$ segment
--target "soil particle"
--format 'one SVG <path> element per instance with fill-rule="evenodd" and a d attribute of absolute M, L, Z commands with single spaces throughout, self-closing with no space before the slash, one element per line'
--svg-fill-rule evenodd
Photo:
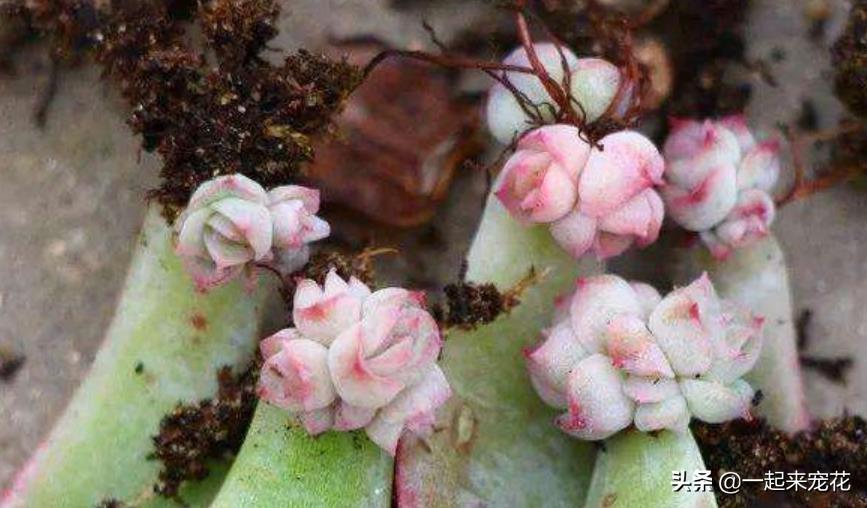
<path fill-rule="evenodd" d="M 504 295 L 492 284 L 475 284 L 461 281 L 444 286 L 445 302 L 435 307 L 434 314 L 439 322 L 446 327 L 456 327 L 470 329 L 490 322 L 497 318 L 505 309 Z"/>
<path fill-rule="evenodd" d="M 9 352 L 4 349 L 0 349 L 0 382 L 9 382 L 13 381 L 16 375 L 24 364 L 25 362 L 25 357 Z"/>
<path fill-rule="evenodd" d="M 180 486 L 184 481 L 205 479 L 209 472 L 206 464 L 211 460 L 234 454 L 239 449 L 250 423 L 255 403 L 255 383 L 258 376 L 258 367 L 252 367 L 241 375 L 235 376 L 229 367 L 224 367 L 218 371 L 219 392 L 216 399 L 207 399 L 191 405 L 179 405 L 161 421 L 159 432 L 153 439 L 155 450 L 150 458 L 162 462 L 158 483 L 154 487 L 155 492 L 166 497 L 177 497 Z"/>
<path fill-rule="evenodd" d="M 353 65 L 302 50 L 287 56 L 280 66 L 272 66 L 257 56 L 275 33 L 274 22 L 280 8 L 274 0 L 213 0 L 203 3 L 196 12 L 206 39 L 204 48 L 192 48 L 186 37 L 188 24 L 175 18 L 169 6 L 161 2 L 134 3 L 122 9 L 97 10 L 92 2 L 38 0 L 27 4 L 34 26 L 51 35 L 58 52 L 65 55 L 88 48 L 102 66 L 106 77 L 117 84 L 132 110 L 128 123 L 141 136 L 144 150 L 157 152 L 163 157 L 162 185 L 149 194 L 165 205 L 168 216 L 185 204 L 191 192 L 202 182 L 217 175 L 242 172 L 267 187 L 296 181 L 303 164 L 311 160 L 314 152 L 309 136 L 331 130 L 331 116 L 341 108 L 345 99 L 361 80 L 361 72 Z M 219 61 L 215 66 L 204 57 L 208 49 L 214 50 Z"/>

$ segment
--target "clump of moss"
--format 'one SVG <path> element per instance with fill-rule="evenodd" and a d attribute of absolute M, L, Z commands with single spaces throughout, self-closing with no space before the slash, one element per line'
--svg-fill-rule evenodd
<path fill-rule="evenodd" d="M 153 437 L 154 451 L 150 458 L 162 462 L 162 468 L 154 491 L 165 497 L 177 497 L 180 486 L 184 481 L 205 479 L 209 472 L 207 463 L 211 460 L 234 454 L 240 447 L 250 423 L 255 405 L 255 386 L 258 375 L 258 368 L 254 367 L 240 375 L 234 375 L 228 366 L 218 371 L 219 390 L 216 398 L 203 400 L 195 404 L 179 405 L 161 421 L 159 433 Z"/>
<path fill-rule="evenodd" d="M 302 50 L 286 57 L 281 65 L 272 66 L 257 56 L 276 32 L 274 23 L 280 8 L 275 0 L 209 0 L 196 11 L 209 47 L 217 54 L 220 63 L 215 67 L 205 61 L 204 53 L 208 48 L 191 48 L 184 36 L 186 25 L 164 2 L 145 2 L 98 12 L 89 1 L 33 1 L 30 10 L 37 26 L 47 32 L 68 33 L 66 37 L 54 37 L 59 47 L 69 51 L 75 40 L 85 41 L 105 70 L 105 75 L 120 85 L 121 93 L 133 109 L 128 124 L 143 137 L 143 149 L 159 153 L 163 157 L 162 184 L 150 194 L 166 206 L 169 213 L 185 204 L 191 192 L 202 182 L 217 175 L 242 172 L 268 187 L 293 181 L 313 154 L 309 136 L 329 130 L 331 119 L 363 77 L 359 69 L 343 60 L 334 60 Z"/>
<path fill-rule="evenodd" d="M 771 428 L 762 420 L 745 421 L 739 420 L 717 425 L 695 422 L 691 428 L 701 449 L 703 458 L 717 479 L 721 472 L 735 472 L 742 478 L 764 479 L 767 472 L 791 473 L 797 471 L 803 473 L 844 471 L 849 473 L 851 490 L 847 492 L 810 492 L 804 489 L 790 489 L 782 492 L 794 506 L 867 506 L 867 422 L 858 416 L 822 421 L 815 429 L 792 436 Z M 727 508 L 750 506 L 768 493 L 763 490 L 763 482 L 742 482 L 740 492 L 730 495 L 718 494 L 720 507 Z M 833 495 L 833 499 L 819 499 L 823 495 Z"/>
<path fill-rule="evenodd" d="M 862 117 L 867 117 L 867 0 L 854 0 L 845 31 L 833 46 L 832 51 L 832 61 L 836 70 L 835 81 L 835 91 L 840 100 L 847 106 L 852 113 Z"/>

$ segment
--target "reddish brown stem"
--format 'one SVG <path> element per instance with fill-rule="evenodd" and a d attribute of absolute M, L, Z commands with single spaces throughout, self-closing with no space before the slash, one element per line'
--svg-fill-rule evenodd
<path fill-rule="evenodd" d="M 795 172 L 794 181 L 790 189 L 784 196 L 777 200 L 777 205 L 782 206 L 793 201 L 806 197 L 867 172 L 867 165 L 863 164 L 851 163 L 833 167 L 825 174 L 811 181 L 806 180 L 806 163 L 804 159 L 804 152 L 807 147 L 816 143 L 833 140 L 843 134 L 854 132 L 865 127 L 861 122 L 851 122 L 843 125 L 838 128 L 813 132 L 808 134 L 788 134 L 786 138 L 790 140 L 792 160 Z"/>
<path fill-rule="evenodd" d="M 473 69 L 494 72 L 515 72 L 527 74 L 537 74 L 535 69 L 522 66 L 511 65 L 459 56 L 449 56 L 432 54 L 421 51 L 388 49 L 377 54 L 365 67 L 363 74 L 366 78 L 380 63 L 394 56 L 414 59 L 449 68 L 456 68 Z"/>
<path fill-rule="evenodd" d="M 548 73 L 542 65 L 537 56 L 532 39 L 529 32 L 529 27 L 523 13 L 520 9 L 516 11 L 515 17 L 519 38 L 529 60 L 534 72 L 548 93 L 551 98 L 559 108 L 559 113 L 571 123 L 578 126 L 584 125 L 578 117 L 571 105 L 568 95 L 568 91 L 564 91 L 561 84 L 558 84 Z"/>

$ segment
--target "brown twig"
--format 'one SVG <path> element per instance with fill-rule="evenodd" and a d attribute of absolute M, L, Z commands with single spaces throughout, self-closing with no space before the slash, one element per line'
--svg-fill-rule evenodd
<path fill-rule="evenodd" d="M 804 159 L 805 149 L 817 143 L 833 140 L 844 134 L 851 133 L 865 127 L 861 122 L 847 122 L 838 128 L 812 132 L 807 134 L 788 131 L 784 133 L 790 144 L 792 161 L 794 172 L 794 182 L 786 194 L 777 200 L 777 205 L 781 206 L 824 190 L 867 172 L 867 164 L 856 162 L 850 162 L 832 167 L 819 177 L 812 180 L 807 180 L 806 163 Z"/>

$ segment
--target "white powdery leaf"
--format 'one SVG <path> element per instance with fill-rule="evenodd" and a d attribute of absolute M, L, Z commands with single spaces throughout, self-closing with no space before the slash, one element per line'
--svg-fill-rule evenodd
<path fill-rule="evenodd" d="M 632 422 L 634 411 L 634 403 L 621 391 L 622 374 L 612 366 L 609 358 L 601 354 L 594 354 L 580 361 L 569 375 L 567 386 L 567 396 L 569 404 L 569 412 L 556 418 L 556 424 L 567 433 L 581 439 L 590 440 L 604 439 L 625 428 Z"/>

